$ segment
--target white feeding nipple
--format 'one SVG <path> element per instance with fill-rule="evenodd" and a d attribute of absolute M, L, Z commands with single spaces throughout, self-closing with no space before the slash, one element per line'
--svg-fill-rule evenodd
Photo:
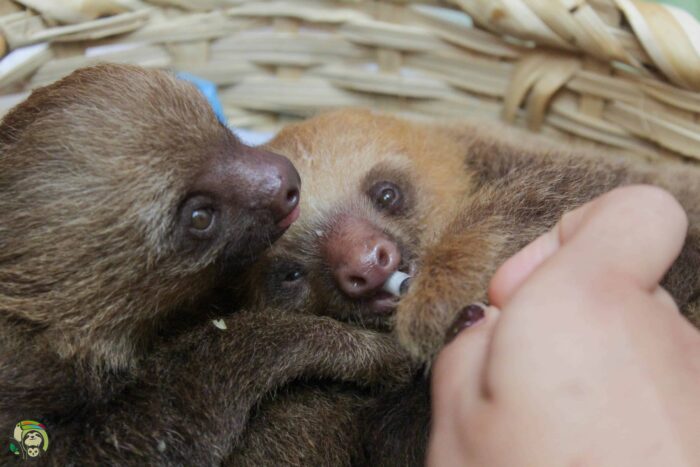
<path fill-rule="evenodd" d="M 410 283 L 410 276 L 407 274 L 400 271 L 395 271 L 387 280 L 383 285 L 383 290 L 390 293 L 395 296 L 400 296 L 406 293 L 407 290 Z"/>

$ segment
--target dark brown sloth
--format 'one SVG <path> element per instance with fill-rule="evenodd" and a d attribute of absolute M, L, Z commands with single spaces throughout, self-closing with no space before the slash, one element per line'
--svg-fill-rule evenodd
<path fill-rule="evenodd" d="M 700 323 L 696 302 L 700 285 L 700 174 L 695 167 L 668 164 L 654 167 L 638 161 L 586 153 L 497 126 L 476 123 L 451 126 L 428 126 L 360 110 L 346 110 L 328 113 L 284 129 L 267 147 L 291 158 L 306 181 L 301 218 L 254 266 L 245 287 L 252 303 L 290 313 L 323 315 L 365 326 L 393 329 L 404 346 L 423 362 L 429 362 L 442 345 L 445 331 L 459 310 L 473 302 L 486 301 L 487 284 L 498 266 L 519 249 L 553 226 L 563 213 L 617 186 L 634 183 L 649 183 L 670 189 L 688 211 L 691 226 L 685 248 L 663 282 L 693 323 Z M 266 425 L 285 426 L 284 401 L 276 400 L 259 411 L 246 438 L 246 446 L 268 446 L 265 456 L 285 463 L 304 464 L 295 460 L 346 451 L 372 465 L 421 464 L 428 423 L 427 383 L 419 381 L 398 391 L 364 399 L 363 406 L 334 389 L 300 388 L 290 390 L 290 413 L 306 413 L 306 427 L 323 426 L 355 413 L 353 429 L 365 435 L 361 446 L 347 447 L 328 438 L 316 443 L 294 439 L 294 435 L 265 430 Z M 414 276 L 409 292 L 399 300 L 382 290 L 382 286 L 397 269 Z M 237 461 L 261 462 L 260 449 L 239 450 Z M 314 407 L 337 396 L 334 419 L 323 421 L 323 414 L 334 413 L 333 409 Z"/>
<path fill-rule="evenodd" d="M 220 122 L 196 89 L 164 72 L 128 66 L 104 65 L 77 71 L 57 83 L 37 90 L 4 118 L 0 128 L 0 432 L 10 434 L 18 420 L 38 420 L 44 424 L 52 442 L 42 461 L 54 465 L 213 465 L 234 447 L 247 421 L 251 407 L 277 386 L 305 377 L 351 382 L 361 386 L 381 385 L 406 379 L 407 362 L 390 338 L 323 318 L 285 316 L 270 312 L 239 311 L 226 320 L 227 331 L 213 327 L 212 292 L 222 277 L 231 278 L 280 236 L 296 217 L 300 181 L 290 161 L 267 151 L 245 146 Z"/>

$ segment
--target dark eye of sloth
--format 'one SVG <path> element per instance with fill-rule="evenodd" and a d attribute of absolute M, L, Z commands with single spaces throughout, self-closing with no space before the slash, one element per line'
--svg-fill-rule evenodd
<path fill-rule="evenodd" d="M 282 284 L 284 286 L 294 286 L 298 284 L 300 280 L 304 278 L 305 274 L 304 268 L 299 264 L 295 262 L 288 262 L 284 261 L 276 265 L 274 275 Z"/>
<path fill-rule="evenodd" d="M 404 204 L 404 199 L 400 188 L 394 183 L 387 181 L 381 181 L 371 186 L 367 193 L 377 209 L 388 214 L 397 214 L 401 212 Z"/>
<path fill-rule="evenodd" d="M 287 283 L 291 283 L 295 282 L 299 280 L 303 277 L 303 272 L 300 270 L 294 270 L 289 272 L 284 276 L 283 282 Z"/>
<path fill-rule="evenodd" d="M 191 219 L 191 224 L 192 228 L 196 230 L 203 231 L 207 229 L 212 224 L 213 220 L 213 212 L 209 209 L 205 208 L 203 209 L 197 209 L 192 212 Z"/>
<path fill-rule="evenodd" d="M 198 238 L 203 239 L 211 238 L 215 234 L 217 219 L 216 210 L 214 209 L 212 200 L 208 197 L 204 195 L 196 195 L 187 199 L 183 204 L 181 208 L 181 222 L 183 226 L 189 233 Z"/>

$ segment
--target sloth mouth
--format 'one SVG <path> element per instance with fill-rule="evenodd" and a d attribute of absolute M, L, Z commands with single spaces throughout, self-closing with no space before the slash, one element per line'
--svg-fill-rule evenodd
<path fill-rule="evenodd" d="M 376 295 L 369 299 L 368 304 L 370 308 L 375 314 L 382 315 L 391 315 L 398 305 L 399 301 L 399 298 L 386 291 L 379 291 Z"/>
<path fill-rule="evenodd" d="M 300 214 L 300 205 L 297 204 L 294 208 L 286 217 L 279 221 L 276 225 L 282 232 L 286 231 L 288 227 L 289 227 L 299 218 Z"/>

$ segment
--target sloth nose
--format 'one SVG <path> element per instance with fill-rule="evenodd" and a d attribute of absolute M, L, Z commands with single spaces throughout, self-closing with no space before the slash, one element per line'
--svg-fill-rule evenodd
<path fill-rule="evenodd" d="M 294 166 L 286 157 L 258 148 L 247 147 L 245 157 L 240 158 L 236 161 L 239 167 L 238 171 L 246 176 L 234 179 L 237 190 L 249 192 L 246 197 L 250 208 L 256 210 L 264 209 L 269 211 L 273 221 L 277 226 L 285 228 L 292 224 L 297 218 L 299 213 L 298 207 L 300 199 L 300 192 L 301 180 L 299 174 Z"/>
<path fill-rule="evenodd" d="M 296 169 L 290 161 L 286 158 L 273 153 L 267 153 L 268 169 L 267 178 L 279 181 L 277 189 L 270 195 L 269 207 L 275 223 L 281 227 L 287 227 L 292 224 L 298 215 L 297 207 L 300 199 L 300 186 L 301 182 L 300 177 Z"/>
<path fill-rule="evenodd" d="M 280 187 L 275 195 L 274 195 L 270 206 L 275 220 L 278 225 L 282 227 L 287 227 L 296 220 L 294 214 L 299 203 L 300 195 L 300 177 L 296 169 L 288 159 L 279 156 L 277 169 L 280 175 Z"/>
<path fill-rule="evenodd" d="M 351 217 L 342 220 L 331 233 L 324 244 L 324 254 L 339 287 L 345 294 L 352 298 L 363 298 L 371 296 L 380 290 L 382 286 L 393 272 L 397 270 L 401 260 L 401 255 L 396 244 L 368 222 L 359 218 Z"/>

